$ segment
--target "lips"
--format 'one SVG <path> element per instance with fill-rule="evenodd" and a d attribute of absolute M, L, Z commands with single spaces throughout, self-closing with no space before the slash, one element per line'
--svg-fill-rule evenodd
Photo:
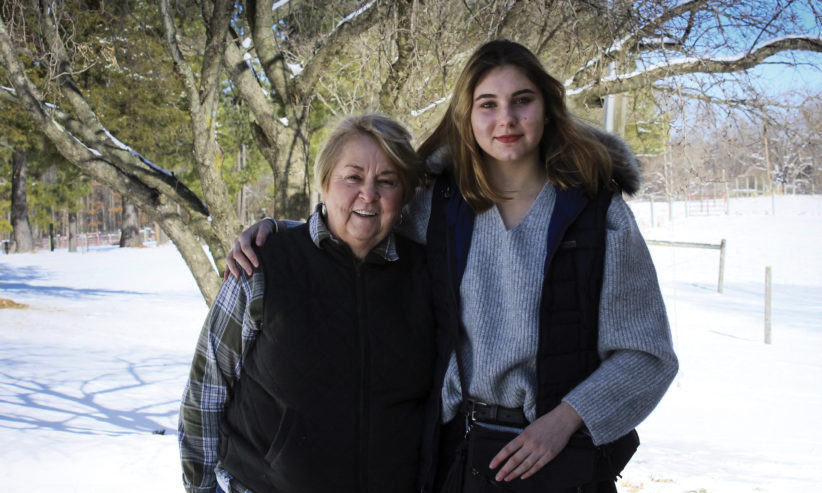
<path fill-rule="evenodd" d="M 522 135 L 516 135 L 506 134 L 508 135 L 503 135 L 495 137 L 496 140 L 502 143 L 513 143 L 517 141 L 521 138 L 522 138 Z"/>
<path fill-rule="evenodd" d="M 358 215 L 365 217 L 372 217 L 377 215 L 377 213 L 373 211 L 361 210 L 354 210 L 353 212 Z"/>

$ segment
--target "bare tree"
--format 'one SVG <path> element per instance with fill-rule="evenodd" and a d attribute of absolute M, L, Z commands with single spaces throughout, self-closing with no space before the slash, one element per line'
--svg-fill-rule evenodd
<path fill-rule="evenodd" d="M 493 0 L 424 2 L 417 0 L 274 1 L 270 0 L 159 0 L 157 6 L 133 10 L 148 31 L 162 29 L 169 56 L 157 62 L 173 64 L 186 94 L 194 142 L 194 163 L 203 189 L 200 195 L 187 187 L 176 177 L 112 135 L 74 78 L 85 69 L 75 56 L 79 34 L 71 29 L 70 3 L 57 0 L 4 0 L 0 34 L 0 64 L 12 87 L 0 90 L 0 98 L 21 106 L 65 158 L 93 178 L 129 198 L 159 224 L 179 248 L 207 301 L 216 294 L 220 279 L 211 262 L 222 268 L 225 251 L 240 225 L 218 172 L 225 158 L 213 135 L 218 124 L 216 108 L 226 84 L 239 94 L 250 109 L 255 142 L 271 166 L 275 184 L 275 213 L 280 216 L 305 217 L 310 209 L 310 152 L 328 121 L 343 112 L 378 110 L 393 115 L 422 135 L 442 113 L 456 75 L 472 49 L 485 40 L 502 37 L 520 41 L 535 50 L 552 73 L 565 82 L 570 103 L 592 119 L 607 94 L 644 90 L 716 100 L 726 73 L 740 74 L 779 53 L 822 52 L 819 9 L 812 1 L 784 0 L 774 9 L 763 2 L 739 2 L 728 0 L 656 0 L 597 2 L 566 0 Z M 35 70 L 20 61 L 34 59 L 48 68 L 46 78 L 35 77 Z M 212 259 L 204 254 L 199 241 L 207 243 Z M 689 83 L 682 75 L 703 74 Z M 816 22 L 810 26 L 801 24 L 807 17 Z"/>

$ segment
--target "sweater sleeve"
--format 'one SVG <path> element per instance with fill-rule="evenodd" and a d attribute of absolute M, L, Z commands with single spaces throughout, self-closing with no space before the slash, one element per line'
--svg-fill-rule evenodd
<path fill-rule="evenodd" d="M 596 371 L 562 399 L 572 406 L 582 418 L 597 445 L 614 441 L 630 431 L 648 416 L 662 398 L 678 370 L 678 362 L 674 353 L 668 320 L 654 265 L 647 247 L 630 209 L 620 195 L 615 194 L 608 209 L 604 271 L 599 310 L 599 336 L 598 349 L 602 363 Z"/>

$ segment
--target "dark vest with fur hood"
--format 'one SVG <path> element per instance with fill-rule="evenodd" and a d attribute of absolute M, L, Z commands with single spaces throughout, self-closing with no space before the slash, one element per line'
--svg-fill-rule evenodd
<path fill-rule="evenodd" d="M 425 403 L 432 389 L 435 340 L 430 288 L 422 246 L 396 235 L 399 260 L 390 262 L 372 253 L 360 265 L 346 246 L 326 240 L 321 250 L 313 244 L 306 224 L 270 237 L 260 253 L 266 282 L 263 321 L 260 332 L 244 360 L 243 373 L 234 390 L 221 427 L 220 458 L 226 470 L 254 492 L 417 492 Z"/>

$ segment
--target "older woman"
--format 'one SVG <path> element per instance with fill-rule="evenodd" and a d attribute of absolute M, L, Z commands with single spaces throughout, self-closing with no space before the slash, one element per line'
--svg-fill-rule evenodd
<path fill-rule="evenodd" d="M 403 205 L 411 198 L 420 174 L 420 162 L 409 142 L 409 133 L 395 122 L 382 116 L 370 115 L 347 118 L 331 135 L 317 159 L 314 174 L 325 200 L 305 225 L 283 232 L 257 251 L 262 265 L 251 275 L 225 282 L 207 318 L 199 340 L 180 413 L 179 436 L 185 486 L 189 491 L 378 492 L 409 492 L 417 490 L 424 408 L 432 387 L 435 349 L 431 299 L 422 247 L 392 232 Z"/>

